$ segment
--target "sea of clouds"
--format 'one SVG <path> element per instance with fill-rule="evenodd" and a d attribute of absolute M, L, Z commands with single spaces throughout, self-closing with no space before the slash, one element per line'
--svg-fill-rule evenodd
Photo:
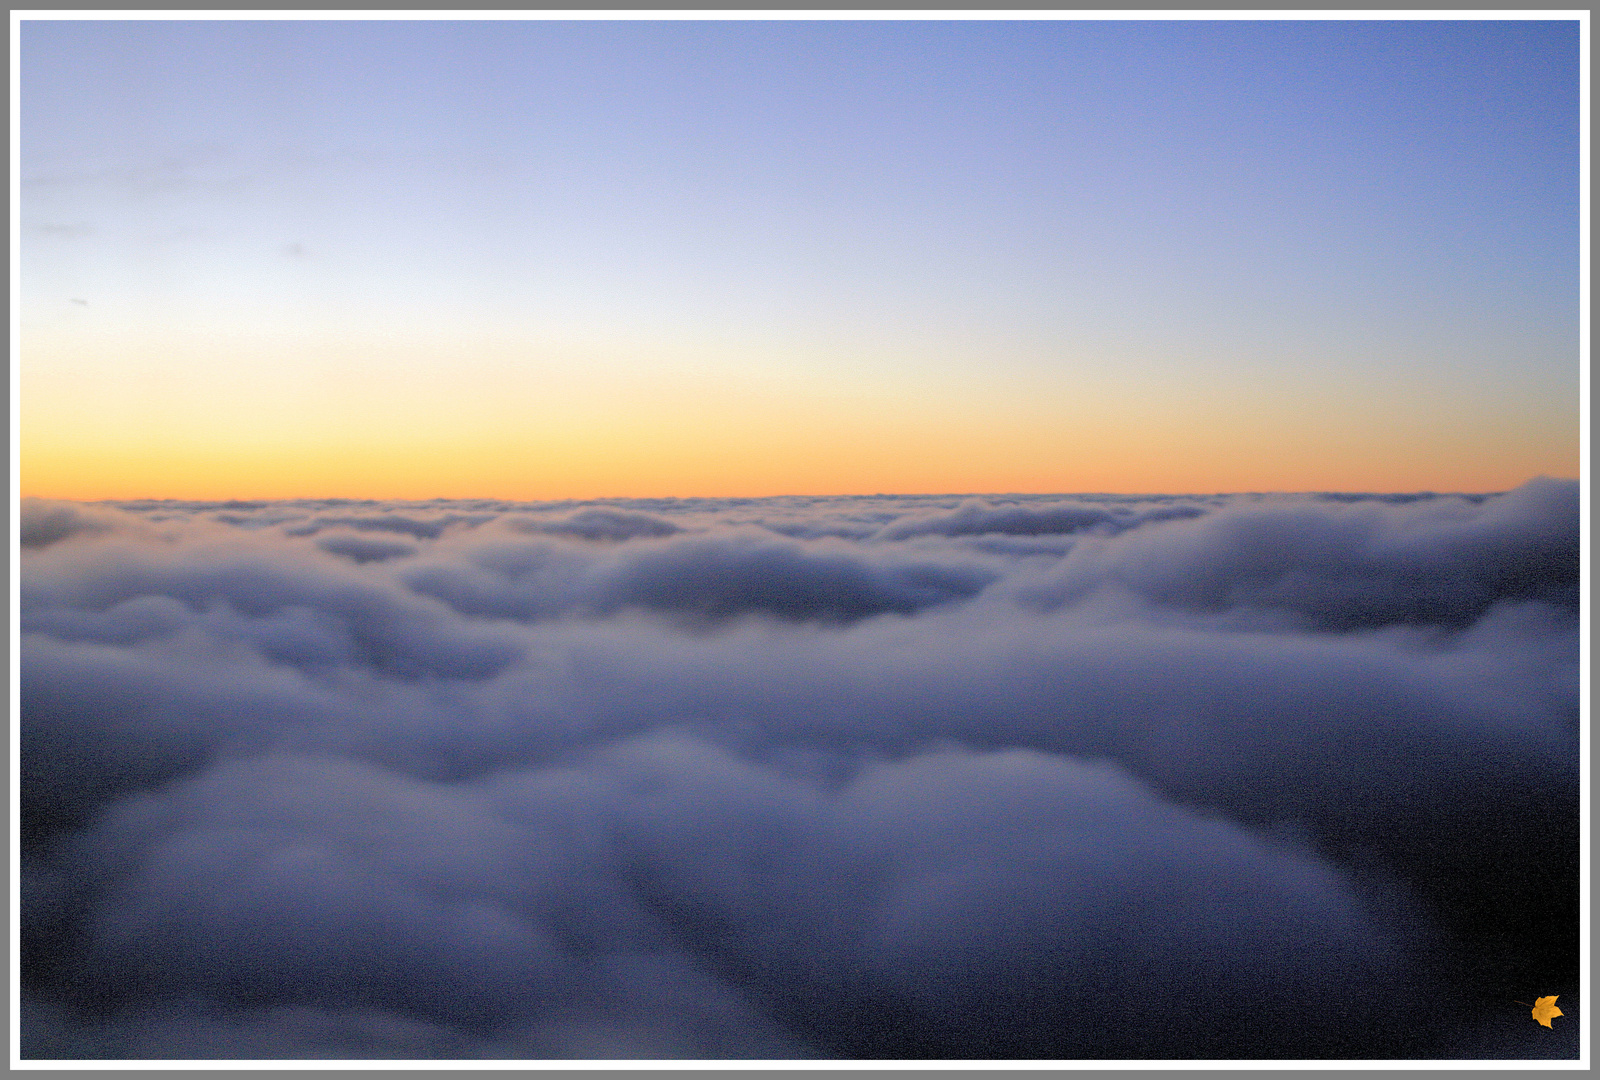
<path fill-rule="evenodd" d="M 21 662 L 22 1056 L 45 1058 L 1019 1058 L 1576 1057 L 1579 964 L 1579 486 L 1540 478 L 1500 495 L 990 496 L 489 502 L 22 503 Z M 1548 1032 L 1513 1002 L 1551 993 L 1568 1009 Z"/>

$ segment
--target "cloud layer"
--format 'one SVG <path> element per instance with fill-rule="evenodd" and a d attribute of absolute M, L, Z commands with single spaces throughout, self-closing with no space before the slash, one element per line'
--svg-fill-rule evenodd
<path fill-rule="evenodd" d="M 1501 495 L 893 498 L 623 501 L 597 504 L 283 502 L 22 505 L 23 1056 L 70 1058 L 1291 1058 L 1576 1056 L 1576 1020 L 1548 1033 L 1502 1000 L 1556 992 L 1578 1004 L 1578 486 L 1543 478 Z M 1394 1004 L 1426 999 L 1426 1022 Z"/>

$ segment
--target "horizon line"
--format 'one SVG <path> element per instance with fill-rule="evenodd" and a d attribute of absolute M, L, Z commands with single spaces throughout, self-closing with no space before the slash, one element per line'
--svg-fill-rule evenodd
<path fill-rule="evenodd" d="M 612 495 L 577 497 L 523 498 L 489 495 L 441 495 L 425 498 L 392 498 L 346 495 L 262 497 L 225 496 L 208 498 L 189 498 L 170 496 L 137 496 L 90 499 L 16 493 L 15 506 L 30 500 L 87 504 L 154 503 L 181 504 L 233 504 L 241 508 L 256 504 L 293 503 L 421 504 L 452 502 L 530 503 L 563 504 L 629 501 L 701 501 L 803 499 L 1081 497 L 1201 497 L 1287 495 L 1344 495 L 1487 496 L 1500 495 L 1539 480 L 1581 482 L 1582 477 L 1558 476 L 1540 473 L 1512 487 L 1480 491 L 1446 490 L 1426 488 L 1399 490 L 1315 488 L 1193 491 L 1171 490 L 1131 491 L 1102 490 L 1092 491 L 964 491 L 792 492 L 763 495 Z"/>

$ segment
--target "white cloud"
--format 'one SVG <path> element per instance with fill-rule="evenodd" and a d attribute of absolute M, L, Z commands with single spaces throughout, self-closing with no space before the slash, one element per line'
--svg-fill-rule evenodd
<path fill-rule="evenodd" d="M 1540 480 L 1501 497 L 664 501 L 571 504 L 29 504 L 22 601 L 25 1054 L 69 1056 L 1436 1056 L 1576 1053 L 1571 1030 L 1518 1044 L 1484 1026 L 1501 988 L 1522 979 L 1575 988 L 1577 912 L 1577 486 Z M 1371 1005 L 1401 991 L 1431 994 L 1435 1024 L 1397 1028 Z M 1138 1019 L 1084 1024 L 1086 1011 L 1126 998 Z"/>

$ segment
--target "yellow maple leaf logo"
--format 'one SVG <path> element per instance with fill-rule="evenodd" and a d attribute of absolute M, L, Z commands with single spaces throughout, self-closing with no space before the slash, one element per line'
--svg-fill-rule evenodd
<path fill-rule="evenodd" d="M 1564 1015 L 1555 1005 L 1558 995 L 1537 998 L 1531 1014 L 1536 1021 L 1547 1028 L 1552 1028 L 1551 1019 Z M 1518 1001 L 1517 1003 L 1526 1005 L 1527 1003 Z"/>

